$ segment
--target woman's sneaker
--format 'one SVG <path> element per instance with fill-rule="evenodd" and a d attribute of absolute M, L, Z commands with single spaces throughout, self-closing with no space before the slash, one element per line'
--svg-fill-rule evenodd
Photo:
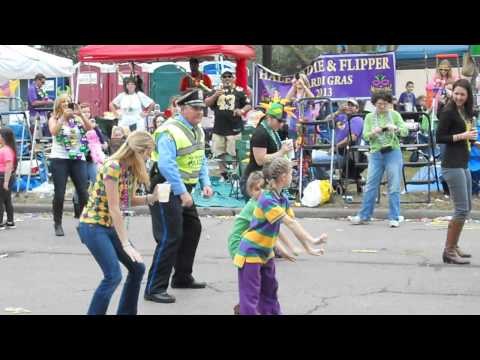
<path fill-rule="evenodd" d="M 6 228 L 6 224 L 4 223 L 5 224 L 0 224 L 0 231 L 3 230 L 7 229 Z"/>
<path fill-rule="evenodd" d="M 389 223 L 389 227 L 394 228 L 398 228 L 399 226 L 399 221 L 395 220 L 390 220 Z"/>
<path fill-rule="evenodd" d="M 401 223 L 405 221 L 404 216 L 400 216 L 399 215 L 398 220 L 390 220 L 389 222 L 389 226 L 392 228 L 398 228 L 400 224 Z"/>
<path fill-rule="evenodd" d="M 15 229 L 16 227 L 15 223 L 13 222 L 7 222 L 6 224 L 6 228 L 9 229 Z"/>
<path fill-rule="evenodd" d="M 363 220 L 358 216 L 352 216 L 354 217 L 350 217 L 349 219 L 352 225 L 365 225 L 369 223 L 369 221 L 367 220 Z"/>

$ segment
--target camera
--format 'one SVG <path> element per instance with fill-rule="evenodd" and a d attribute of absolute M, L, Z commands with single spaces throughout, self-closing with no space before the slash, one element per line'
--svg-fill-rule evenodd
<path fill-rule="evenodd" d="M 382 147 L 380 150 L 381 153 L 383 154 L 391 152 L 393 150 L 392 146 L 385 146 L 387 147 Z"/>
<path fill-rule="evenodd" d="M 382 130 L 382 132 L 385 132 L 389 130 L 388 127 L 383 127 Z"/>
<path fill-rule="evenodd" d="M 68 103 L 68 108 L 72 110 L 72 112 L 75 108 L 75 104 L 73 103 Z"/>

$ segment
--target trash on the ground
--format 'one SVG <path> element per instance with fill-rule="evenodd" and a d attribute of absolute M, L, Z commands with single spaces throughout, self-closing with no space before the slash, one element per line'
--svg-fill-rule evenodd
<path fill-rule="evenodd" d="M 379 251 L 377 250 L 361 249 L 355 249 L 351 251 L 354 253 L 376 253 Z"/>
<path fill-rule="evenodd" d="M 452 216 L 446 216 L 442 217 L 438 217 L 433 219 L 433 222 L 446 221 L 450 221 L 452 218 Z"/>
<path fill-rule="evenodd" d="M 6 258 L 8 257 L 8 253 L 2 253 L 4 254 L 0 254 L 0 259 L 5 258 Z"/>
<path fill-rule="evenodd" d="M 448 225 L 449 221 L 443 220 L 433 220 L 433 221 L 427 224 L 427 225 L 436 226 L 441 226 Z"/>
<path fill-rule="evenodd" d="M 4 309 L 4 311 L 10 313 L 14 314 L 31 313 L 31 311 L 30 310 L 19 307 L 8 307 Z"/>

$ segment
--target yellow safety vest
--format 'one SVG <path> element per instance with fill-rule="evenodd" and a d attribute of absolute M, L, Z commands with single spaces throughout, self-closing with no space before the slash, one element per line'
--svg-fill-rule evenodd
<path fill-rule="evenodd" d="M 205 156 L 205 135 L 202 128 L 198 126 L 190 129 L 178 119 L 172 118 L 159 127 L 154 133 L 155 144 L 157 144 L 160 135 L 167 132 L 174 140 L 176 144 L 176 161 L 182 179 L 185 184 L 195 185 L 198 181 L 200 172 Z M 150 158 L 156 162 L 160 159 L 158 150 L 155 148 Z"/>

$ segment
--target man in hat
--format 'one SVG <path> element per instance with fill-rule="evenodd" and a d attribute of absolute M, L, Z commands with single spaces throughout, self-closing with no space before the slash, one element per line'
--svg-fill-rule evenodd
<path fill-rule="evenodd" d="M 191 58 L 189 62 L 191 72 L 182 78 L 180 86 L 180 92 L 182 93 L 190 91 L 196 89 L 208 90 L 206 88 L 212 89 L 212 84 L 211 80 L 209 76 L 199 71 L 199 60 L 195 58 Z M 201 84 L 203 84 L 205 88 L 202 88 Z"/>
<path fill-rule="evenodd" d="M 48 126 L 44 125 L 47 121 L 47 113 L 45 109 L 51 108 L 53 105 L 53 100 L 49 98 L 47 92 L 43 88 L 46 81 L 46 77 L 43 74 L 39 73 L 35 75 L 34 80 L 28 89 L 28 107 L 30 116 L 32 119 L 38 116 L 40 117 L 41 126 L 48 132 Z"/>
<path fill-rule="evenodd" d="M 224 160 L 227 153 L 235 158 L 236 154 L 235 144 L 241 137 L 241 133 L 244 127 L 242 116 L 244 116 L 251 108 L 250 101 L 243 88 L 235 86 L 235 77 L 231 70 L 223 69 L 221 76 L 221 88 L 205 100 L 206 105 L 210 107 L 214 112 L 214 124 L 212 140 L 212 150 L 214 157 L 221 159 L 220 168 L 223 177 L 226 178 L 226 168 Z"/>
<path fill-rule="evenodd" d="M 359 104 L 354 98 L 350 98 L 342 104 L 341 104 L 339 112 L 334 114 L 335 130 L 334 148 L 335 152 L 334 156 L 339 166 L 343 169 L 345 165 L 346 147 L 350 141 L 350 145 L 356 145 L 360 143 L 362 137 L 363 127 L 363 118 L 359 116 L 350 117 L 359 112 Z M 321 163 L 330 161 L 331 157 L 330 152 L 319 150 L 314 150 L 312 157 L 313 163 Z M 361 180 L 360 169 L 353 167 L 349 171 L 349 177 L 360 180 Z M 360 186 L 356 188 L 360 191 Z"/>
<path fill-rule="evenodd" d="M 201 223 L 191 193 L 199 181 L 203 191 L 203 196 L 211 197 L 213 192 L 209 178 L 205 150 L 205 135 L 200 125 L 205 105 L 202 91 L 194 90 L 178 97 L 177 104 L 181 110 L 178 115 L 168 120 L 155 131 L 154 136 L 156 144 L 156 149 L 152 155 L 155 165 L 151 173 L 151 192 L 158 183 L 168 182 L 171 186 L 171 191 L 168 203 L 155 203 L 150 209 L 152 220 L 153 235 L 157 243 L 145 291 L 145 300 L 161 303 L 174 303 L 176 298 L 167 293 L 171 273 L 173 266 L 175 270 L 172 279 L 172 288 L 191 289 L 200 289 L 206 287 L 206 283 L 196 281 L 192 275 L 194 259 L 201 232 Z"/>
<path fill-rule="evenodd" d="M 348 143 L 350 134 L 351 132 L 351 138 L 352 144 L 355 144 L 361 140 L 363 129 L 363 121 L 362 117 L 358 116 L 351 117 L 349 122 L 348 117 L 359 112 L 359 105 L 357 101 L 353 98 L 349 98 L 346 103 L 343 114 L 339 114 L 336 118 L 335 125 L 335 143 L 336 148 L 340 153 L 344 155 L 344 150 Z"/>

